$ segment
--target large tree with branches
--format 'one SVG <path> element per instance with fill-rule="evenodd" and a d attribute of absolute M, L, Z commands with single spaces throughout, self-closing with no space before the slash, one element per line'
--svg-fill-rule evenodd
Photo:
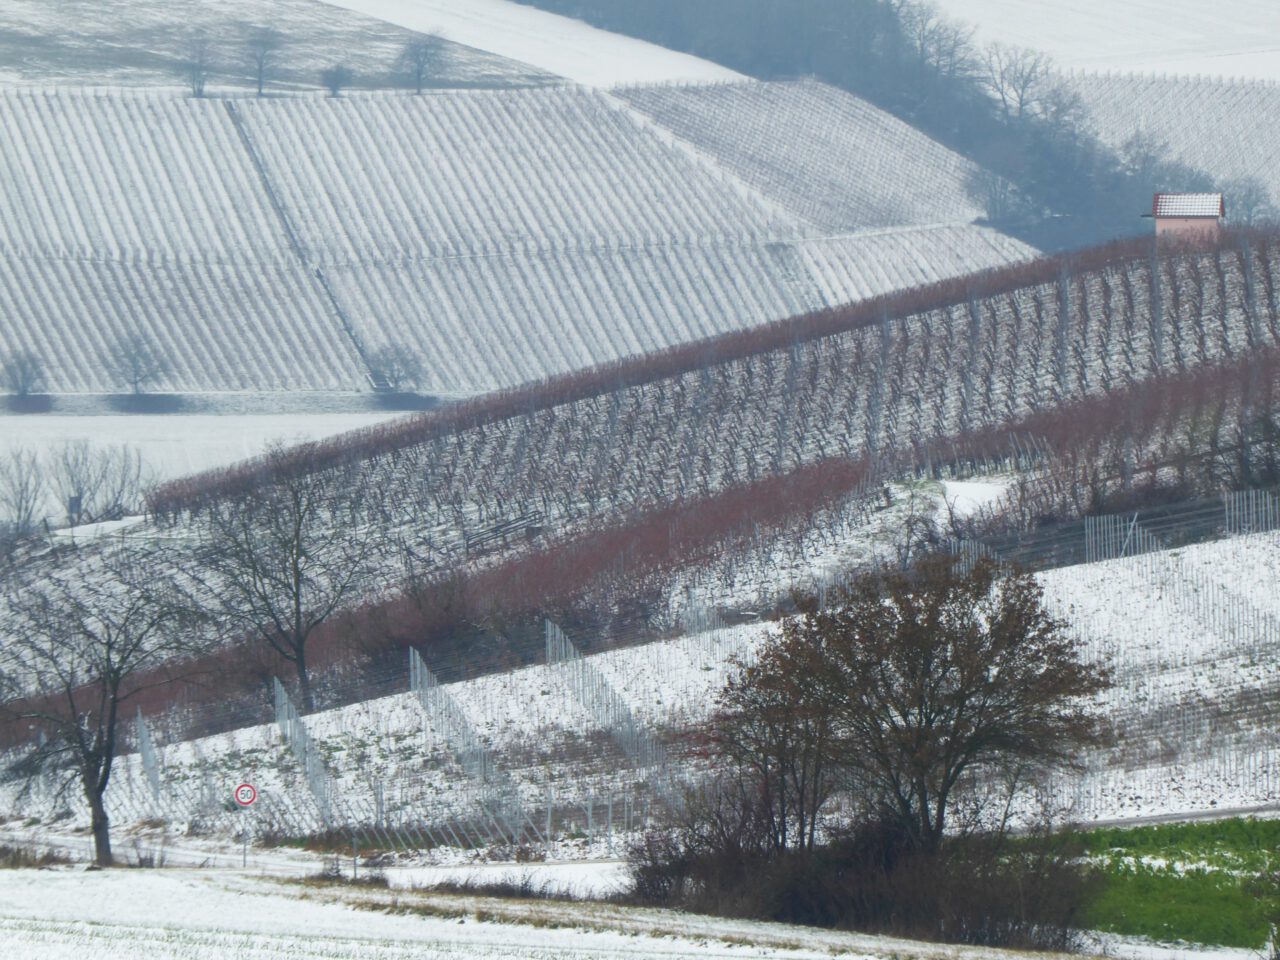
<path fill-rule="evenodd" d="M 1072 763 L 1080 749 L 1099 740 L 1102 730 L 1089 700 L 1110 683 L 1105 668 L 1083 662 L 1076 644 L 1045 608 L 1035 578 L 983 559 L 967 571 L 952 558 L 933 556 L 907 568 L 864 575 L 824 605 L 801 600 L 801 614 L 783 622 L 782 637 L 726 687 L 715 732 L 722 754 L 741 763 L 754 758 L 757 788 L 776 818 L 801 831 L 791 845 L 811 846 L 817 815 L 835 780 L 854 785 L 872 817 L 891 827 L 911 849 L 926 854 L 937 852 L 958 797 L 1017 772 L 1025 783 L 1027 773 Z"/>
<path fill-rule="evenodd" d="M 105 867 L 113 864 L 106 796 L 120 744 L 120 719 L 129 700 L 153 684 L 173 682 L 182 673 L 181 664 L 204 648 L 203 617 L 189 595 L 173 579 L 156 576 L 154 565 L 123 546 L 99 556 L 72 575 L 8 584 L 5 642 L 0 660 L 0 716 L 16 728 L 21 747 L 10 771 L 29 780 L 48 775 L 61 778 L 60 793 L 78 786 L 89 808 L 97 863 Z"/>
<path fill-rule="evenodd" d="M 850 772 L 876 806 L 878 815 L 894 823 L 913 847 L 927 853 L 937 849 L 946 831 L 954 802 L 961 791 L 1015 771 L 1055 768 L 1075 762 L 1081 749 L 1100 740 L 1102 730 L 1090 700 L 1110 683 L 1106 669 L 1083 661 L 1076 643 L 1044 608 L 1041 587 L 1029 573 L 1006 570 L 985 558 L 966 571 L 955 558 L 934 556 L 910 569 L 862 577 L 827 610 L 811 604 L 785 630 L 813 654 L 802 681 L 831 707 L 834 763 Z"/>
<path fill-rule="evenodd" d="M 272 465 L 283 467 L 290 454 L 277 446 L 266 455 L 269 479 L 249 496 L 217 502 L 206 513 L 206 545 L 202 553 L 203 566 L 210 577 L 210 592 L 219 597 L 223 623 L 244 636 L 257 638 L 287 662 L 296 673 L 304 709 L 315 709 L 308 658 L 310 641 L 322 624 L 367 588 L 377 538 L 366 534 L 358 504 L 358 484 L 347 485 L 339 475 L 272 469 Z"/>

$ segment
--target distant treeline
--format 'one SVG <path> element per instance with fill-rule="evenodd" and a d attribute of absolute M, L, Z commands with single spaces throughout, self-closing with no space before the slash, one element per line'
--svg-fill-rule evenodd
<path fill-rule="evenodd" d="M 1016 196 L 983 196 L 993 216 L 1005 230 L 1044 249 L 1073 248 L 1138 233 L 1153 190 L 1202 190 L 1214 186 L 1207 175 L 1164 160 L 1157 146 L 1138 137 L 1119 155 L 1103 146 L 1088 130 L 1079 98 L 1061 83 L 1049 58 L 1034 51 L 976 44 L 970 27 L 947 19 L 927 0 L 644 0 L 520 0 L 525 3 L 707 59 L 761 80 L 812 76 L 864 98 L 898 116 L 1016 185 Z M 988 192 L 987 186 L 974 184 L 975 194 Z"/>

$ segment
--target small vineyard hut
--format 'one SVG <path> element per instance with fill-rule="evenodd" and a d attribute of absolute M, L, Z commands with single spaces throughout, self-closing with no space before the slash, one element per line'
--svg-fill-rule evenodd
<path fill-rule="evenodd" d="M 1175 238 L 1220 231 L 1225 215 L 1225 202 L 1222 193 L 1156 193 L 1154 197 L 1152 214 L 1155 220 L 1156 233 L 1158 237 Z"/>

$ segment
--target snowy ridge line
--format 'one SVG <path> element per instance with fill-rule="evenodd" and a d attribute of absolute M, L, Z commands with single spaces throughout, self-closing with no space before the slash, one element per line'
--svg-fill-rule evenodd
<path fill-rule="evenodd" d="M 742 75 L 720 65 L 641 40 L 593 27 L 582 21 L 504 0 L 330 0 L 331 4 L 424 33 L 442 32 L 448 39 L 587 84 L 605 87 L 625 82 L 677 79 L 739 79 Z"/>

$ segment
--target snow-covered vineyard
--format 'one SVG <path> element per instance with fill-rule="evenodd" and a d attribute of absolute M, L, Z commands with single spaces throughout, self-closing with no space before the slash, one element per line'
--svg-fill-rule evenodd
<path fill-rule="evenodd" d="M 984 211 L 966 194 L 965 178 L 977 173 L 977 166 L 900 120 L 853 96 L 832 96 L 828 87 L 812 80 L 788 83 L 732 83 L 702 86 L 643 86 L 618 90 L 618 96 L 707 155 L 752 187 L 780 203 L 787 211 L 823 229 L 834 232 L 901 225 L 966 222 L 982 217 Z"/>
<path fill-rule="evenodd" d="M 513 822 L 528 842 L 584 835 L 602 845 L 642 824 L 653 804 L 699 776 L 699 762 L 679 737 L 712 711 L 717 693 L 736 662 L 748 661 L 778 627 L 764 623 L 699 631 L 674 639 L 565 660 L 564 636 L 549 626 L 546 663 L 436 687 L 406 665 L 400 693 L 291 720 L 287 702 L 276 722 L 185 742 L 170 742 L 162 722 L 134 728 L 132 741 L 145 749 L 124 757 L 108 794 L 113 817 L 120 825 L 162 818 L 196 833 L 232 833 L 241 823 L 226 801 L 236 783 L 252 781 L 261 793 L 255 828 L 265 835 L 288 836 L 344 827 L 379 828 L 379 841 L 413 845 L 483 846 Z M 1280 562 L 1280 530 L 1046 571 L 1039 575 L 1050 608 L 1082 641 L 1089 657 L 1112 665 L 1117 683 L 1104 702 L 1118 737 L 1115 744 L 1086 758 L 1087 773 L 1057 780 L 1052 798 L 1066 816 L 1088 821 L 1269 805 L 1280 799 L 1280 746 L 1273 737 L 1274 701 L 1280 686 L 1280 601 L 1273 584 Z M 72 795 L 56 797 L 45 787 L 24 798 L 9 783 L 2 800 L 13 813 L 71 825 L 85 818 Z M 1265 515 L 1280 521 L 1278 505 L 1270 502 Z"/>
<path fill-rule="evenodd" d="M 425 392 L 451 394 L 480 392 L 1027 258 L 1031 248 L 977 225 L 961 181 L 966 162 L 849 95 L 817 84 L 786 85 L 733 105 L 734 118 L 758 114 L 757 128 L 797 97 L 807 106 L 788 138 L 813 143 L 801 166 L 802 203 L 777 181 L 752 175 L 747 151 L 721 136 L 708 153 L 620 99 L 583 87 L 267 99 L 189 99 L 170 94 L 10 92 L 0 96 L 0 124 L 18 134 L 0 143 L 0 163 L 19 173 L 0 186 L 6 216 L 0 228 L 0 330 L 7 342 L 45 359 L 49 393 L 113 392 L 102 358 L 116 337 L 146 336 L 170 363 L 158 391 L 361 390 L 369 387 L 368 353 L 394 340 L 420 351 L 426 362 Z M 853 116 L 876 141 L 875 192 L 866 191 L 872 160 L 825 136 L 827 116 Z M 720 87 L 674 88 L 670 96 L 719 103 Z M 812 214 L 819 197 L 840 213 L 835 224 Z M 816 175 L 822 166 L 850 171 L 833 181 Z"/>
<path fill-rule="evenodd" d="M 407 442 L 390 455 L 344 462 L 329 478 L 332 497 L 323 515 L 378 546 L 370 558 L 371 599 L 381 599 L 406 577 L 405 556 L 413 556 L 413 576 L 430 578 L 492 564 L 654 509 L 707 497 L 765 478 L 821 467 L 832 458 L 860 459 L 872 451 L 901 451 L 1121 388 L 1160 371 L 1178 373 L 1238 357 L 1249 343 L 1275 344 L 1279 319 L 1272 247 L 1258 245 L 1164 258 L 1154 273 L 1147 257 L 1038 284 L 658 380 Z M 194 570 L 204 537 L 200 516 L 184 512 L 180 500 L 174 513 L 136 524 L 128 530 L 128 548 L 152 569 Z M 48 551 L 14 576 L 89 582 L 102 561 L 102 554 L 91 543 L 78 551 Z"/>
<path fill-rule="evenodd" d="M 1247 81 L 1208 77 L 1080 73 L 1066 80 L 1082 99 L 1088 124 L 1107 145 L 1121 151 L 1131 142 L 1139 147 L 1136 158 L 1140 163 L 1144 157 L 1173 160 L 1209 174 L 1226 186 L 1230 215 L 1238 221 L 1251 213 L 1249 207 L 1261 202 L 1280 207 L 1280 93 L 1280 84 L 1274 81 Z M 1262 194 L 1252 197 L 1243 187 L 1245 181 L 1253 181 Z"/>

